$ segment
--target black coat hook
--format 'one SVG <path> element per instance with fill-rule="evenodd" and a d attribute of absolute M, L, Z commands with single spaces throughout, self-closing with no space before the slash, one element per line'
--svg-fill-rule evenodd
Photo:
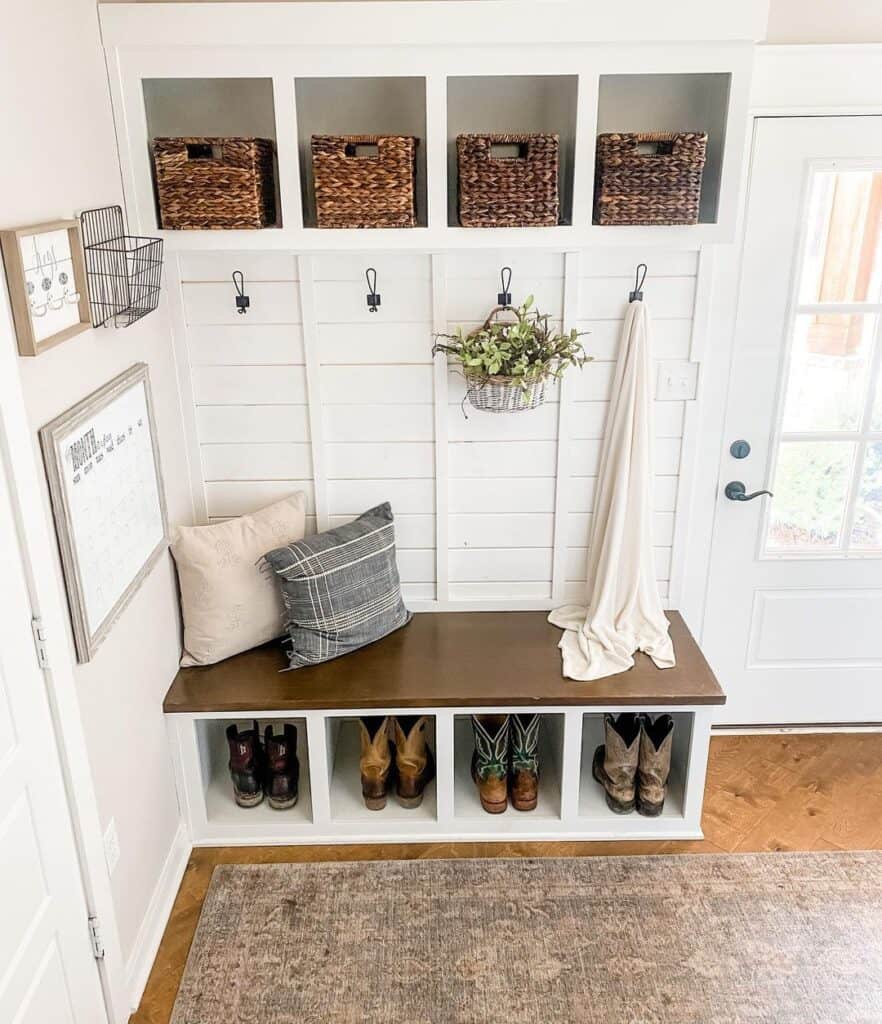
<path fill-rule="evenodd" d="M 501 306 L 511 306 L 511 294 L 510 290 L 512 275 L 512 268 L 506 266 L 501 269 L 500 278 L 502 291 L 497 296 L 497 304 Z"/>
<path fill-rule="evenodd" d="M 375 268 L 370 267 L 366 269 L 365 276 L 368 288 L 367 303 L 370 312 L 376 312 L 381 303 L 381 297 L 377 290 L 377 272 Z"/>
<path fill-rule="evenodd" d="M 635 280 L 635 288 L 629 295 L 629 302 L 639 301 L 643 301 L 643 287 L 647 274 L 647 265 L 644 263 L 639 263 L 636 269 Z"/>
<path fill-rule="evenodd" d="M 242 315 L 246 314 L 250 305 L 250 297 L 244 293 L 244 275 L 242 271 L 237 270 L 232 272 L 232 280 L 237 291 L 235 302 L 238 314 Z"/>

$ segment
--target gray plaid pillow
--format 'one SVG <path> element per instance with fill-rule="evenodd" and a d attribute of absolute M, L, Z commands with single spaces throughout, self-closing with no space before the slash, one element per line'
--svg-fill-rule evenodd
<path fill-rule="evenodd" d="M 290 667 L 296 668 L 333 659 L 379 639 L 408 623 L 412 615 L 403 604 L 396 561 L 393 516 L 390 504 L 384 503 L 364 513 L 352 522 L 320 534 L 308 536 L 287 546 L 270 551 L 264 557 L 278 577 L 286 612 L 286 626 L 291 644 L 289 653 Z"/>

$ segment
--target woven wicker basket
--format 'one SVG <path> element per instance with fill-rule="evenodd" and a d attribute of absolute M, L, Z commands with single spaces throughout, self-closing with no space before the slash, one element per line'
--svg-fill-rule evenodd
<path fill-rule="evenodd" d="M 495 413 L 510 413 L 531 410 L 543 404 L 545 399 L 545 388 L 547 377 L 537 376 L 527 381 L 526 386 L 520 383 L 522 379 L 503 376 L 488 376 L 464 371 L 468 400 L 473 407 L 479 410 Z"/>
<path fill-rule="evenodd" d="M 276 219 L 273 168 L 273 144 L 270 140 L 254 138 L 181 137 L 153 139 L 153 152 L 160 219 L 162 229 L 255 229 L 274 225 Z"/>
<path fill-rule="evenodd" d="M 506 227 L 553 226 L 559 223 L 559 140 L 557 135 L 541 134 L 466 134 L 457 136 L 459 213 L 460 224 L 466 227 Z M 520 148 L 518 157 L 495 157 L 491 148 L 499 145 L 516 145 Z"/>
<path fill-rule="evenodd" d="M 706 157 L 707 134 L 689 133 L 656 133 L 600 134 L 597 143 L 597 163 L 595 179 L 595 223 L 602 225 L 692 225 L 698 222 L 702 175 Z"/>
<path fill-rule="evenodd" d="M 311 142 L 317 223 L 320 228 L 407 228 L 416 226 L 415 191 L 415 162 L 418 140 L 413 137 L 365 135 L 339 136 L 314 135 Z M 358 147 L 376 147 L 376 153 L 365 155 L 358 153 Z"/>

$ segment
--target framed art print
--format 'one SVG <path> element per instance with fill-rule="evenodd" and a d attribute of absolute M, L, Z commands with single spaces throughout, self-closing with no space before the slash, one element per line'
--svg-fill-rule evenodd
<path fill-rule="evenodd" d="M 19 351 L 22 356 L 33 356 L 91 327 L 84 262 L 77 220 L 67 220 L 0 232 L 0 237 Z"/>
<path fill-rule="evenodd" d="M 147 365 L 139 362 L 42 428 L 40 433 L 78 660 L 87 662 L 168 544 L 166 512 Z"/>

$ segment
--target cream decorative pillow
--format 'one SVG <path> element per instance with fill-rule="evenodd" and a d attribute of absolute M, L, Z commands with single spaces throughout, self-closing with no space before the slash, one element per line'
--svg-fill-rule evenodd
<path fill-rule="evenodd" d="M 259 563 L 266 551 L 303 539 L 305 532 L 306 495 L 298 492 L 257 512 L 215 525 L 176 528 L 170 545 L 178 571 L 184 627 L 184 649 L 181 661 L 183 667 L 211 664 L 279 637 L 285 632 L 282 597 L 274 574 L 260 569 Z"/>

